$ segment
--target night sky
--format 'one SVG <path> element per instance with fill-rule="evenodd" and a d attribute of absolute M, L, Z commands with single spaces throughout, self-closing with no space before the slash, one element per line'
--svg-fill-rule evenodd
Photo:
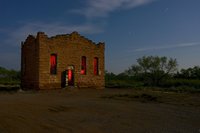
<path fill-rule="evenodd" d="M 0 0 L 0 66 L 18 70 L 20 69 L 20 46 L 21 41 L 24 41 L 29 34 L 35 35 L 39 31 L 45 32 L 49 37 L 58 34 L 67 34 L 76 31 L 97 43 L 102 41 L 106 43 L 105 57 L 106 69 L 110 72 L 118 73 L 122 72 L 130 66 L 136 63 L 136 59 L 145 55 L 154 55 L 171 57 L 177 59 L 180 68 L 192 67 L 195 65 L 200 65 L 200 0 Z"/>

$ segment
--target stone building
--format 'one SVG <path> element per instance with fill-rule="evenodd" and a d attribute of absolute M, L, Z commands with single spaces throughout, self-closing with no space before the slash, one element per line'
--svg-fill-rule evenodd
<path fill-rule="evenodd" d="M 80 87 L 86 87 L 103 88 L 105 84 L 104 77 L 104 51 L 105 47 L 104 43 L 100 43 L 96 44 L 90 40 L 82 36 L 76 32 L 70 34 L 58 35 L 52 37 L 48 37 L 44 32 L 38 32 L 36 36 L 30 35 L 27 38 L 22 44 L 21 51 L 21 63 L 22 81 L 22 85 L 21 83 L 23 89 L 49 89 L 64 88 L 69 86 Z"/>

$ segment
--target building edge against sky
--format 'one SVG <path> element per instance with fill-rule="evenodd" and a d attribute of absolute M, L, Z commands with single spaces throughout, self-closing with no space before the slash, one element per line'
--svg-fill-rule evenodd
<path fill-rule="evenodd" d="M 104 75 L 105 67 L 104 58 L 105 44 L 101 42 L 97 44 L 86 38 L 82 36 L 77 32 L 73 32 L 70 34 L 57 35 L 52 37 L 48 37 L 44 32 L 38 32 L 36 36 L 30 35 L 27 38 L 22 44 L 21 51 L 21 61 L 22 83 L 22 89 L 48 89 L 63 88 L 71 86 L 78 87 L 83 88 L 81 87 L 86 87 L 103 88 L 105 85 Z"/>

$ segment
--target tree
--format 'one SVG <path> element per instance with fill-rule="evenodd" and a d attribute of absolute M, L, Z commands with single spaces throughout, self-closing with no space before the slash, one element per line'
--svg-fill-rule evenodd
<path fill-rule="evenodd" d="M 176 78 L 191 79 L 200 79 L 200 67 L 198 66 L 194 66 L 193 68 L 183 69 L 179 70 L 181 71 L 179 72 L 175 75 Z"/>
<path fill-rule="evenodd" d="M 151 56 L 144 56 L 141 58 L 137 59 L 137 61 L 138 65 L 134 65 L 126 71 L 128 74 L 142 77 L 144 82 L 149 85 L 158 86 L 160 85 L 163 80 L 164 79 L 174 73 L 177 69 L 177 64 L 178 66 L 176 59 L 168 58 L 164 56 L 165 57 Z"/>
<path fill-rule="evenodd" d="M 115 74 L 111 72 L 105 71 L 105 80 L 107 81 L 112 80 L 116 78 L 116 75 Z"/>

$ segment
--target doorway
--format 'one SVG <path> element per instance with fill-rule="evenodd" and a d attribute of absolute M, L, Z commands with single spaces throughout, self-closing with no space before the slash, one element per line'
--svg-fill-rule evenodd
<path fill-rule="evenodd" d="M 68 86 L 74 86 L 74 71 L 72 69 L 68 69 L 68 76 L 67 74 L 68 80 L 67 78 L 68 82 Z"/>
<path fill-rule="evenodd" d="M 63 72 L 62 73 L 61 82 L 61 86 L 62 88 L 70 86 L 74 86 L 74 66 L 69 66 L 66 68 L 68 69 Z"/>

